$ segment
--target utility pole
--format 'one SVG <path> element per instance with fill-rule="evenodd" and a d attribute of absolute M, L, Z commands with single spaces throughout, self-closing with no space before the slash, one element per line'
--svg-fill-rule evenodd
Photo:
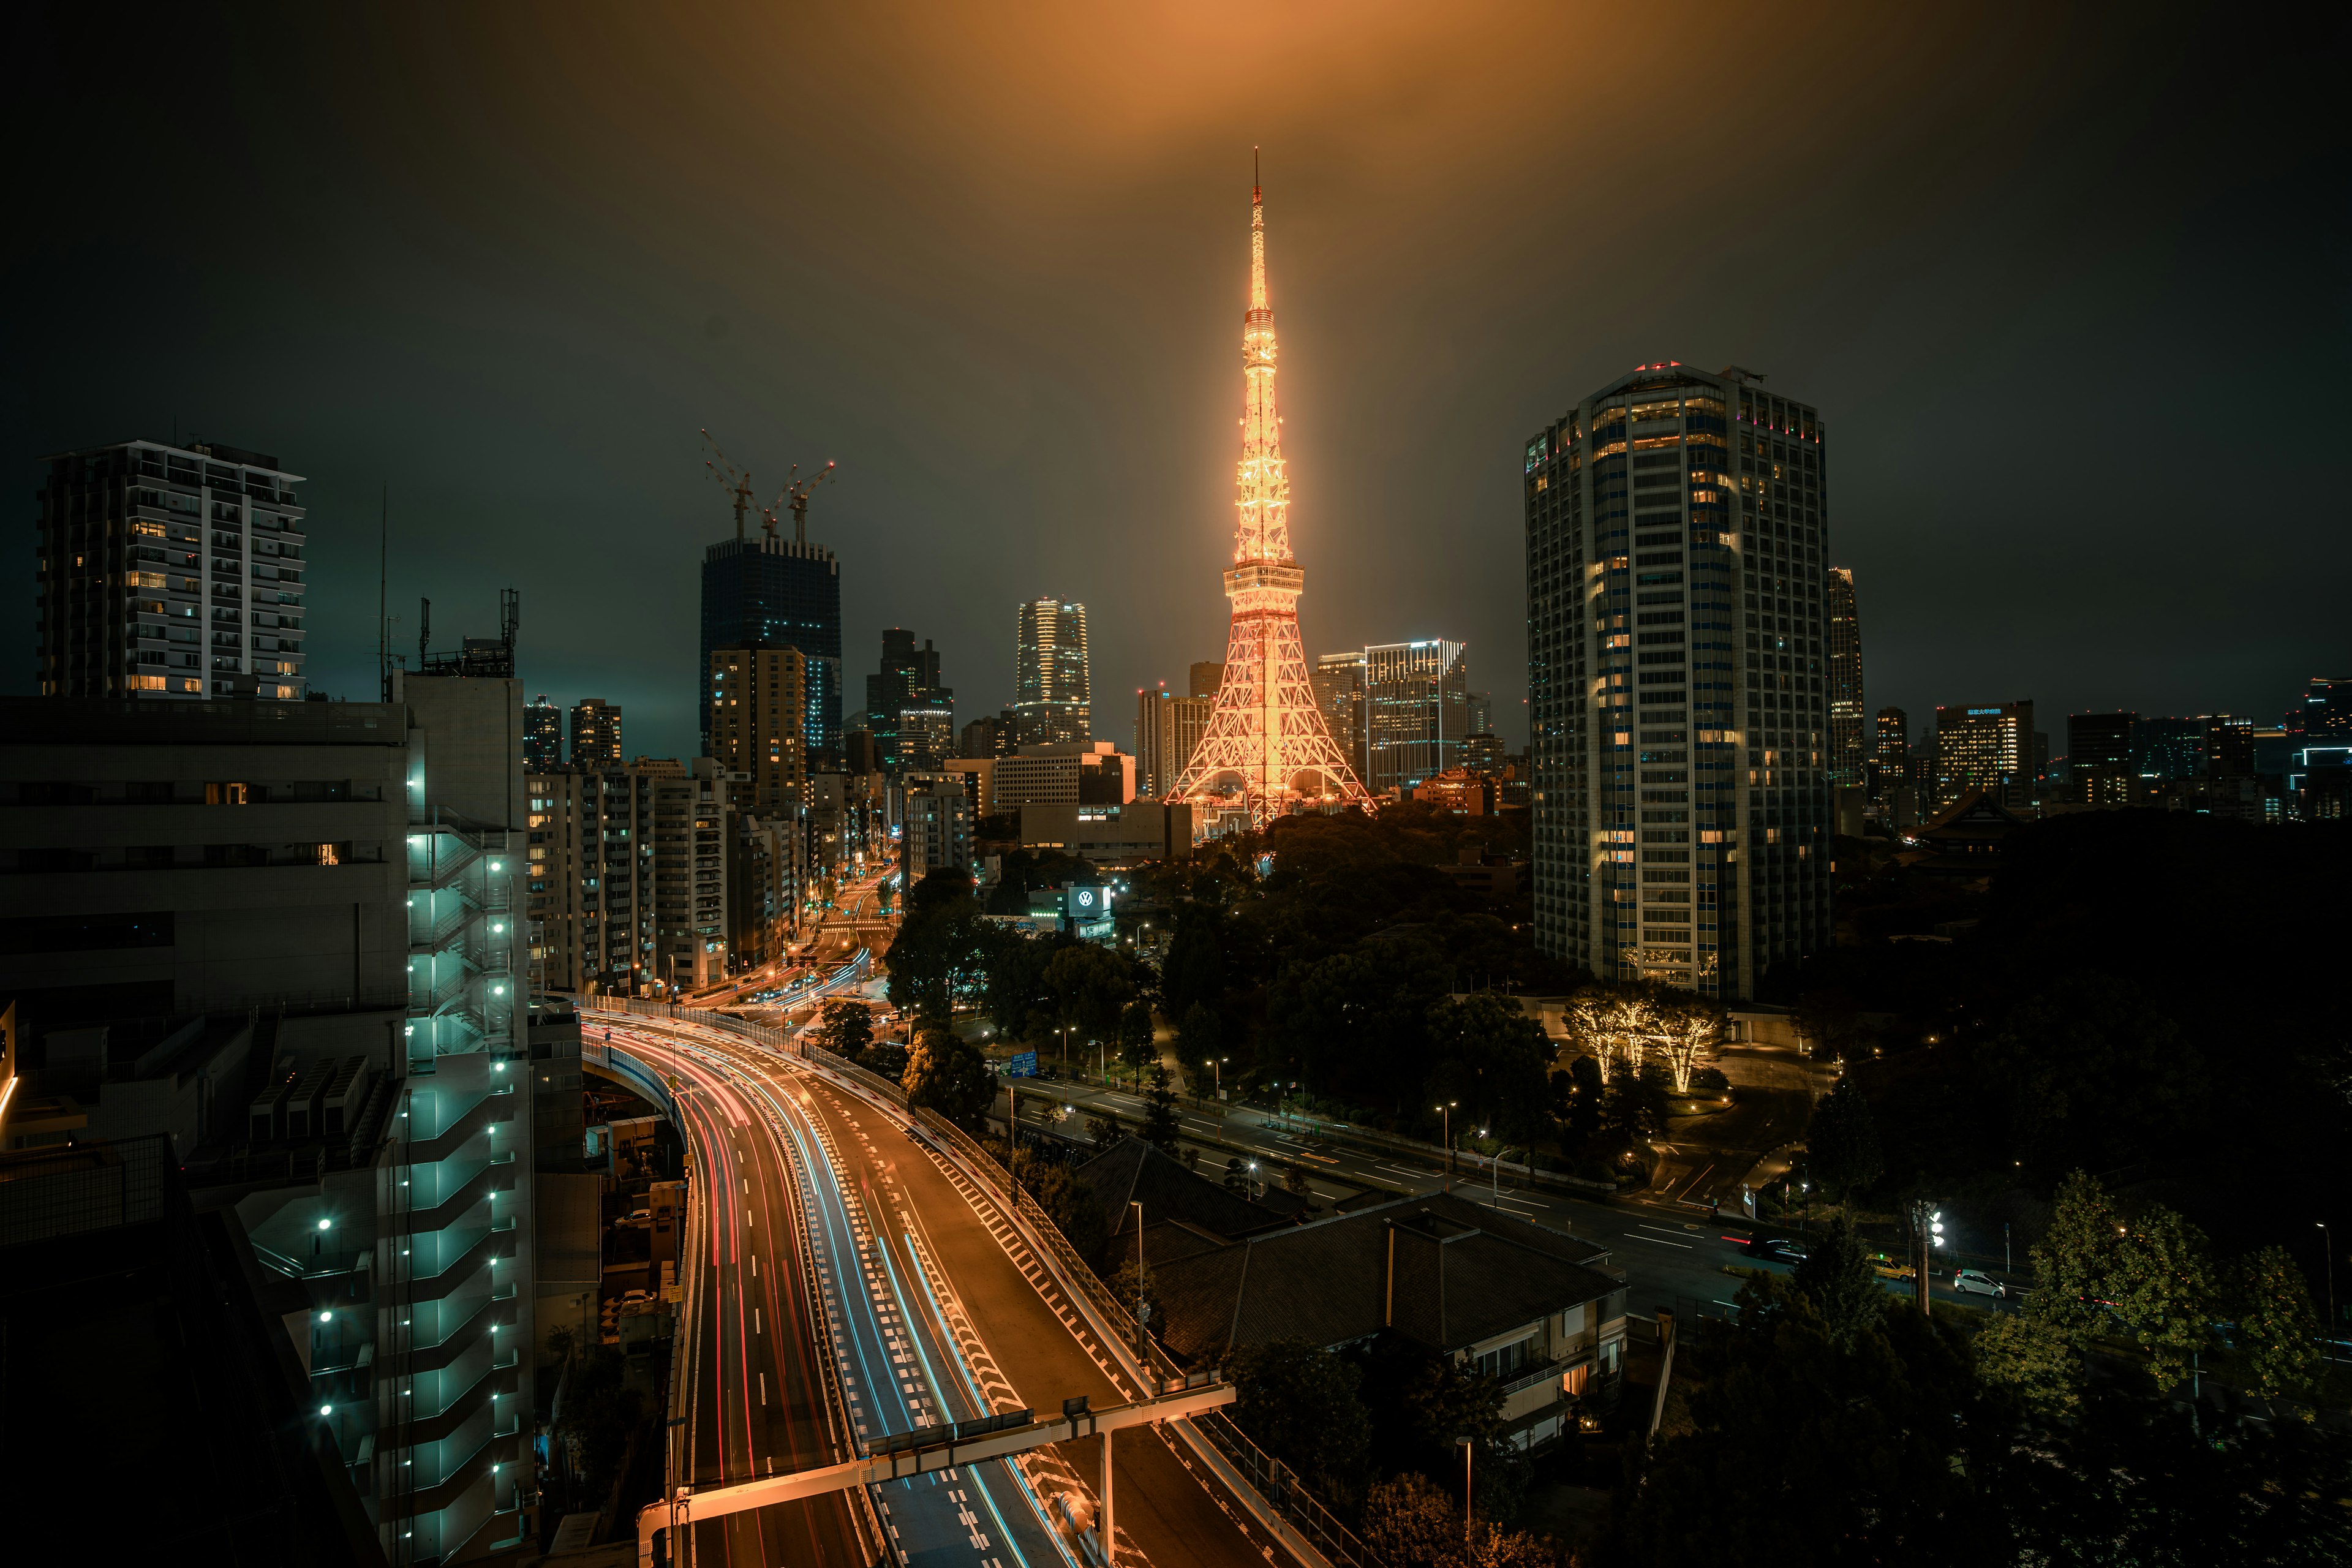
<path fill-rule="evenodd" d="M 1471 1546 L 1473 1540 L 1473 1458 L 1475 1447 L 1473 1437 L 1464 1436 L 1458 1440 L 1464 1453 L 1465 1480 L 1465 1549 Z"/>
<path fill-rule="evenodd" d="M 1444 1183 L 1443 1190 L 1448 1194 L 1451 1190 L 1451 1180 L 1454 1165 L 1454 1153 L 1450 1134 L 1450 1111 L 1457 1102 L 1445 1102 L 1433 1108 L 1441 1110 L 1445 1155 Z"/>
<path fill-rule="evenodd" d="M 389 644 L 389 623 L 387 619 L 388 526 L 388 484 L 383 488 L 380 505 L 379 617 L 379 668 L 380 702 L 390 703 L 391 698 Z"/>
<path fill-rule="evenodd" d="M 2326 1342 L 2329 1346 L 2329 1360 L 2334 1361 L 2333 1346 L 2337 1333 L 2337 1313 L 2333 1272 L 2332 1234 L 2327 1222 L 2315 1222 L 2323 1233 L 2329 1316 Z"/>

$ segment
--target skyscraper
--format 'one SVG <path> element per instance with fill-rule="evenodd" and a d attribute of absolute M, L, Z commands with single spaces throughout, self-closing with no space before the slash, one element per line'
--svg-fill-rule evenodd
<path fill-rule="evenodd" d="M 1225 666 L 1222 661 L 1194 661 L 1190 665 L 1188 696 L 1213 698 L 1218 694 L 1223 681 Z"/>
<path fill-rule="evenodd" d="M 1014 713 L 1018 716 L 1023 744 L 1090 740 L 1090 679 L 1086 605 L 1047 597 L 1021 605 L 1017 618 Z"/>
<path fill-rule="evenodd" d="M 842 645 L 839 562 L 830 550 L 805 539 L 805 493 L 795 490 L 793 539 L 780 539 L 772 509 L 764 517 L 761 537 L 751 539 L 745 535 L 745 500 L 749 489 L 736 500 L 736 538 L 709 545 L 703 563 L 699 673 L 708 674 L 714 648 L 791 647 L 805 658 L 805 719 L 802 727 L 813 750 L 835 753 L 842 745 Z M 703 754 L 711 754 L 709 687 L 703 682 L 698 699 Z"/>
<path fill-rule="evenodd" d="M 2137 715 L 2128 711 L 2068 714 L 2067 722 L 2068 765 L 2074 798 L 2079 804 L 2107 807 L 2130 805 L 2137 795 L 2138 773 L 2134 742 Z"/>
<path fill-rule="evenodd" d="M 1363 751 L 1365 739 L 1364 689 L 1365 657 L 1362 649 L 1319 656 L 1309 679 L 1317 706 L 1334 742 L 1360 779 L 1369 778 L 1369 766 Z"/>
<path fill-rule="evenodd" d="M 2032 703 L 2029 700 L 1979 706 L 1940 706 L 1936 710 L 1934 806 L 1940 811 L 1952 805 L 1971 788 L 1985 790 L 2000 805 L 2014 808 L 2028 805 L 2037 769 Z"/>
<path fill-rule="evenodd" d="M 179 699 L 239 695 L 285 700 L 304 698 L 304 562 L 308 523 L 292 489 L 301 479 L 283 469 L 276 458 L 216 443 L 166 444 L 133 441 L 50 456 L 40 501 L 36 619 L 37 690 L 44 696 Z"/>
<path fill-rule="evenodd" d="M 1899 770 L 1906 764 L 1910 744 L 1907 714 L 1905 710 L 1892 705 L 1880 708 L 1875 717 L 1873 757 L 1884 769 Z"/>
<path fill-rule="evenodd" d="M 570 711 L 572 763 L 583 769 L 619 766 L 623 760 L 622 713 L 620 707 L 592 697 L 576 703 Z"/>
<path fill-rule="evenodd" d="M 885 630 L 878 669 L 866 678 L 866 727 L 872 735 L 882 766 L 894 773 L 906 768 L 936 769 L 954 750 L 952 722 L 953 692 L 941 682 L 940 655 L 929 638 L 918 649 L 911 631 L 895 627 Z"/>
<path fill-rule="evenodd" d="M 1231 612 L 1225 668 L 1206 732 L 1170 793 L 1192 802 L 1198 831 L 1255 826 L 1307 805 L 1367 805 L 1362 784 L 1328 732 L 1310 686 L 1296 607 L 1304 586 L 1304 571 L 1291 553 L 1286 520 L 1289 496 L 1276 396 L 1276 342 L 1267 282 L 1262 192 L 1253 185 L 1249 305 L 1244 316 L 1243 447 L 1237 469 L 1236 536 L 1232 564 L 1223 575 Z"/>
<path fill-rule="evenodd" d="M 543 692 L 524 706 L 523 748 L 525 771 L 531 773 L 547 773 L 562 766 L 563 713 Z"/>
<path fill-rule="evenodd" d="M 1833 787 L 1862 785 L 1871 740 L 1866 728 L 1862 648 L 1854 579 L 1852 568 L 1830 567 L 1824 584 L 1828 680 L 1828 772 Z"/>
<path fill-rule="evenodd" d="M 1167 726 L 1165 710 L 1171 699 L 1163 682 L 1152 688 L 1139 689 L 1133 750 L 1136 760 L 1138 794 L 1142 798 L 1158 800 L 1163 792 L 1161 761 Z"/>
<path fill-rule="evenodd" d="M 1763 390 L 1760 377 L 1735 368 L 1712 376 L 1668 361 L 1612 381 L 1527 442 L 1523 472 L 1528 572 L 1530 752 L 1535 819 L 1534 897 L 1538 947 L 1605 978 L 1647 977 L 1727 998 L 1752 996 L 1762 972 L 1828 943 L 1831 807 L 1827 755 L 1823 550 L 1826 543 L 1824 429 L 1813 408 Z"/>
<path fill-rule="evenodd" d="M 1465 644 L 1442 639 L 1367 647 L 1363 651 L 1367 786 L 1374 795 L 1407 790 L 1463 763 L 1462 744 L 1470 729 Z"/>
<path fill-rule="evenodd" d="M 730 792 L 736 810 L 767 818 L 797 817 L 807 772 L 805 657 L 791 647 L 764 647 L 713 649 L 709 675 L 713 756 L 724 773 L 748 775 Z"/>

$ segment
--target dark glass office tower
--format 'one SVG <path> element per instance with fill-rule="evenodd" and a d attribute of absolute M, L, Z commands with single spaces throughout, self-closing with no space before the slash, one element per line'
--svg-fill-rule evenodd
<path fill-rule="evenodd" d="M 953 754 L 952 690 L 942 683 L 940 655 L 929 638 L 918 649 L 912 632 L 896 627 L 884 630 L 882 653 L 877 671 L 866 677 L 866 727 L 871 733 L 883 767 L 895 775 L 905 769 L 935 769 Z"/>
<path fill-rule="evenodd" d="M 1831 927 L 1826 468 L 1823 425 L 1810 406 L 1765 392 L 1760 378 L 1733 368 L 1717 376 L 1663 363 L 1613 381 L 1527 442 L 1523 472 L 1528 553 L 1535 924 L 1539 949 L 1606 979 L 1650 978 L 1727 999 L 1751 997 L 1764 971 L 1828 944 Z"/>
<path fill-rule="evenodd" d="M 712 650 L 723 647 L 792 647 L 806 660 L 806 726 L 812 752 L 838 753 L 842 738 L 842 642 L 838 560 L 826 546 L 770 534 L 709 545 L 703 566 L 699 673 L 708 673 Z M 698 709 L 701 723 L 701 754 L 710 755 L 709 682 L 698 677 Z"/>

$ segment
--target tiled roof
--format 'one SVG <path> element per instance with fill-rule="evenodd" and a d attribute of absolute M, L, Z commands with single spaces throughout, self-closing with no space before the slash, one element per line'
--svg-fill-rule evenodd
<path fill-rule="evenodd" d="M 1139 1137 L 1129 1136 L 1079 1167 L 1077 1173 L 1091 1190 L 1111 1237 L 1131 1236 L 1131 1202 L 1141 1201 L 1146 1226 L 1167 1221 L 1183 1221 L 1223 1237 L 1234 1237 L 1290 1222 L 1305 1204 L 1297 1195 L 1275 1190 L 1255 1202 L 1226 1190 L 1221 1184 L 1191 1170 Z"/>
<path fill-rule="evenodd" d="M 1364 1339 L 1390 1327 L 1435 1349 L 1449 1352 L 1612 1292 L 1621 1282 L 1594 1266 L 1606 1262 L 1607 1249 L 1449 1194 L 1401 1198 L 1375 1208 L 1237 1240 L 1213 1250 L 1184 1251 L 1171 1246 L 1166 1259 L 1154 1264 L 1167 1346 L 1190 1361 L 1216 1361 L 1233 1345 L 1292 1338 L 1328 1347 Z M 1393 1306 L 1390 1298 L 1391 1237 L 1394 1237 Z"/>

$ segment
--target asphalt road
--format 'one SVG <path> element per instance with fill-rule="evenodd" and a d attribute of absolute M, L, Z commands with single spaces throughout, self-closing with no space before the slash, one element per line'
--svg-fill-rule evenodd
<path fill-rule="evenodd" d="M 762 1124 L 757 1108 L 734 1084 L 641 1032 L 615 1026 L 608 1043 L 677 1079 L 680 1131 L 691 1154 L 689 1211 L 681 1262 L 689 1321 L 682 1324 L 679 1351 L 685 1426 L 680 1481 L 699 1489 L 850 1458 L 849 1438 L 832 1419 L 823 1388 L 815 1310 L 801 1271 L 788 1265 L 794 1218 L 791 1173 L 778 1141 L 746 1131 Z M 695 1526 L 691 1559 L 698 1563 L 856 1563 L 868 1559 L 846 1499 L 835 1496 L 729 1516 Z"/>
<path fill-rule="evenodd" d="M 696 1199 L 717 1215 L 722 1261 L 740 1200 L 745 1206 L 735 1244 L 761 1257 L 759 1279 L 782 1279 L 792 1246 L 771 1215 L 797 1200 L 807 1215 L 818 1285 L 815 1307 L 792 1321 L 808 1344 L 833 1352 L 858 1439 L 1017 1406 L 1054 1412 L 1065 1397 L 1084 1393 L 1099 1407 L 1133 1399 L 1139 1393 L 987 1194 L 928 1144 L 910 1140 L 899 1120 L 803 1066 L 724 1034 L 656 1020 L 632 1019 L 613 1037 L 695 1089 L 681 1099 L 688 1120 L 709 1124 L 698 1145 Z M 896 1542 L 910 1563 L 1030 1568 L 1076 1563 L 1075 1530 L 1092 1524 L 1098 1439 L 876 1489 Z M 1119 1543 L 1156 1563 L 1263 1564 L 1267 1540 L 1164 1433 L 1144 1427 L 1116 1442 Z M 757 1377 L 767 1366 L 720 1346 L 695 1349 L 697 1380 Z M 697 1450 L 757 1468 L 768 1451 L 734 1439 L 697 1413 Z M 725 1547 L 747 1554 L 782 1541 L 784 1561 L 827 1561 L 779 1523 L 755 1544 L 736 1526 Z M 697 1314 L 697 1326 L 724 1340 L 744 1316 L 721 1303 Z M 753 1277 L 719 1268 L 710 1277 L 722 1299 Z M 750 1409 L 740 1386 L 710 1394 L 729 1415 Z M 813 1431 L 822 1405 L 807 1405 L 800 1424 Z M 808 1179 L 796 1183 L 788 1172 L 787 1147 Z"/>
<path fill-rule="evenodd" d="M 1754 1267 L 1737 1214 L 1710 1216 L 1691 1205 L 1652 1194 L 1611 1202 L 1525 1184 L 1467 1153 L 1458 1156 L 1452 1186 L 1458 1195 L 1600 1245 L 1627 1277 L 1630 1311 L 1644 1316 L 1663 1307 L 1681 1317 L 1723 1315 L 1731 1310 L 1741 1278 L 1724 1272 L 1727 1266 Z M 1214 1108 L 1181 1105 L 1180 1145 L 1199 1148 L 1202 1173 L 1221 1177 L 1233 1152 L 1210 1140 L 1237 1146 L 1261 1161 L 1260 1179 L 1280 1183 L 1283 1165 L 1300 1165 L 1318 1201 L 1328 1203 L 1369 1184 L 1414 1194 L 1440 1191 L 1448 1180 L 1441 1162 L 1402 1153 L 1370 1153 L 1284 1128 L 1278 1116 L 1234 1108 L 1221 1118 Z M 1050 1093 L 1079 1110 L 1066 1126 L 1078 1130 L 1087 1110 L 1108 1106 L 1129 1131 L 1140 1124 L 1145 1103 L 1133 1093 L 1057 1080 L 1018 1080 L 1025 1100 Z M 1962 1300 L 1976 1306 L 2007 1305 L 1983 1296 L 1956 1297 L 1946 1282 L 1937 1282 L 1932 1299 Z M 1909 1282 L 1889 1282 L 1889 1290 L 1908 1298 Z"/>

